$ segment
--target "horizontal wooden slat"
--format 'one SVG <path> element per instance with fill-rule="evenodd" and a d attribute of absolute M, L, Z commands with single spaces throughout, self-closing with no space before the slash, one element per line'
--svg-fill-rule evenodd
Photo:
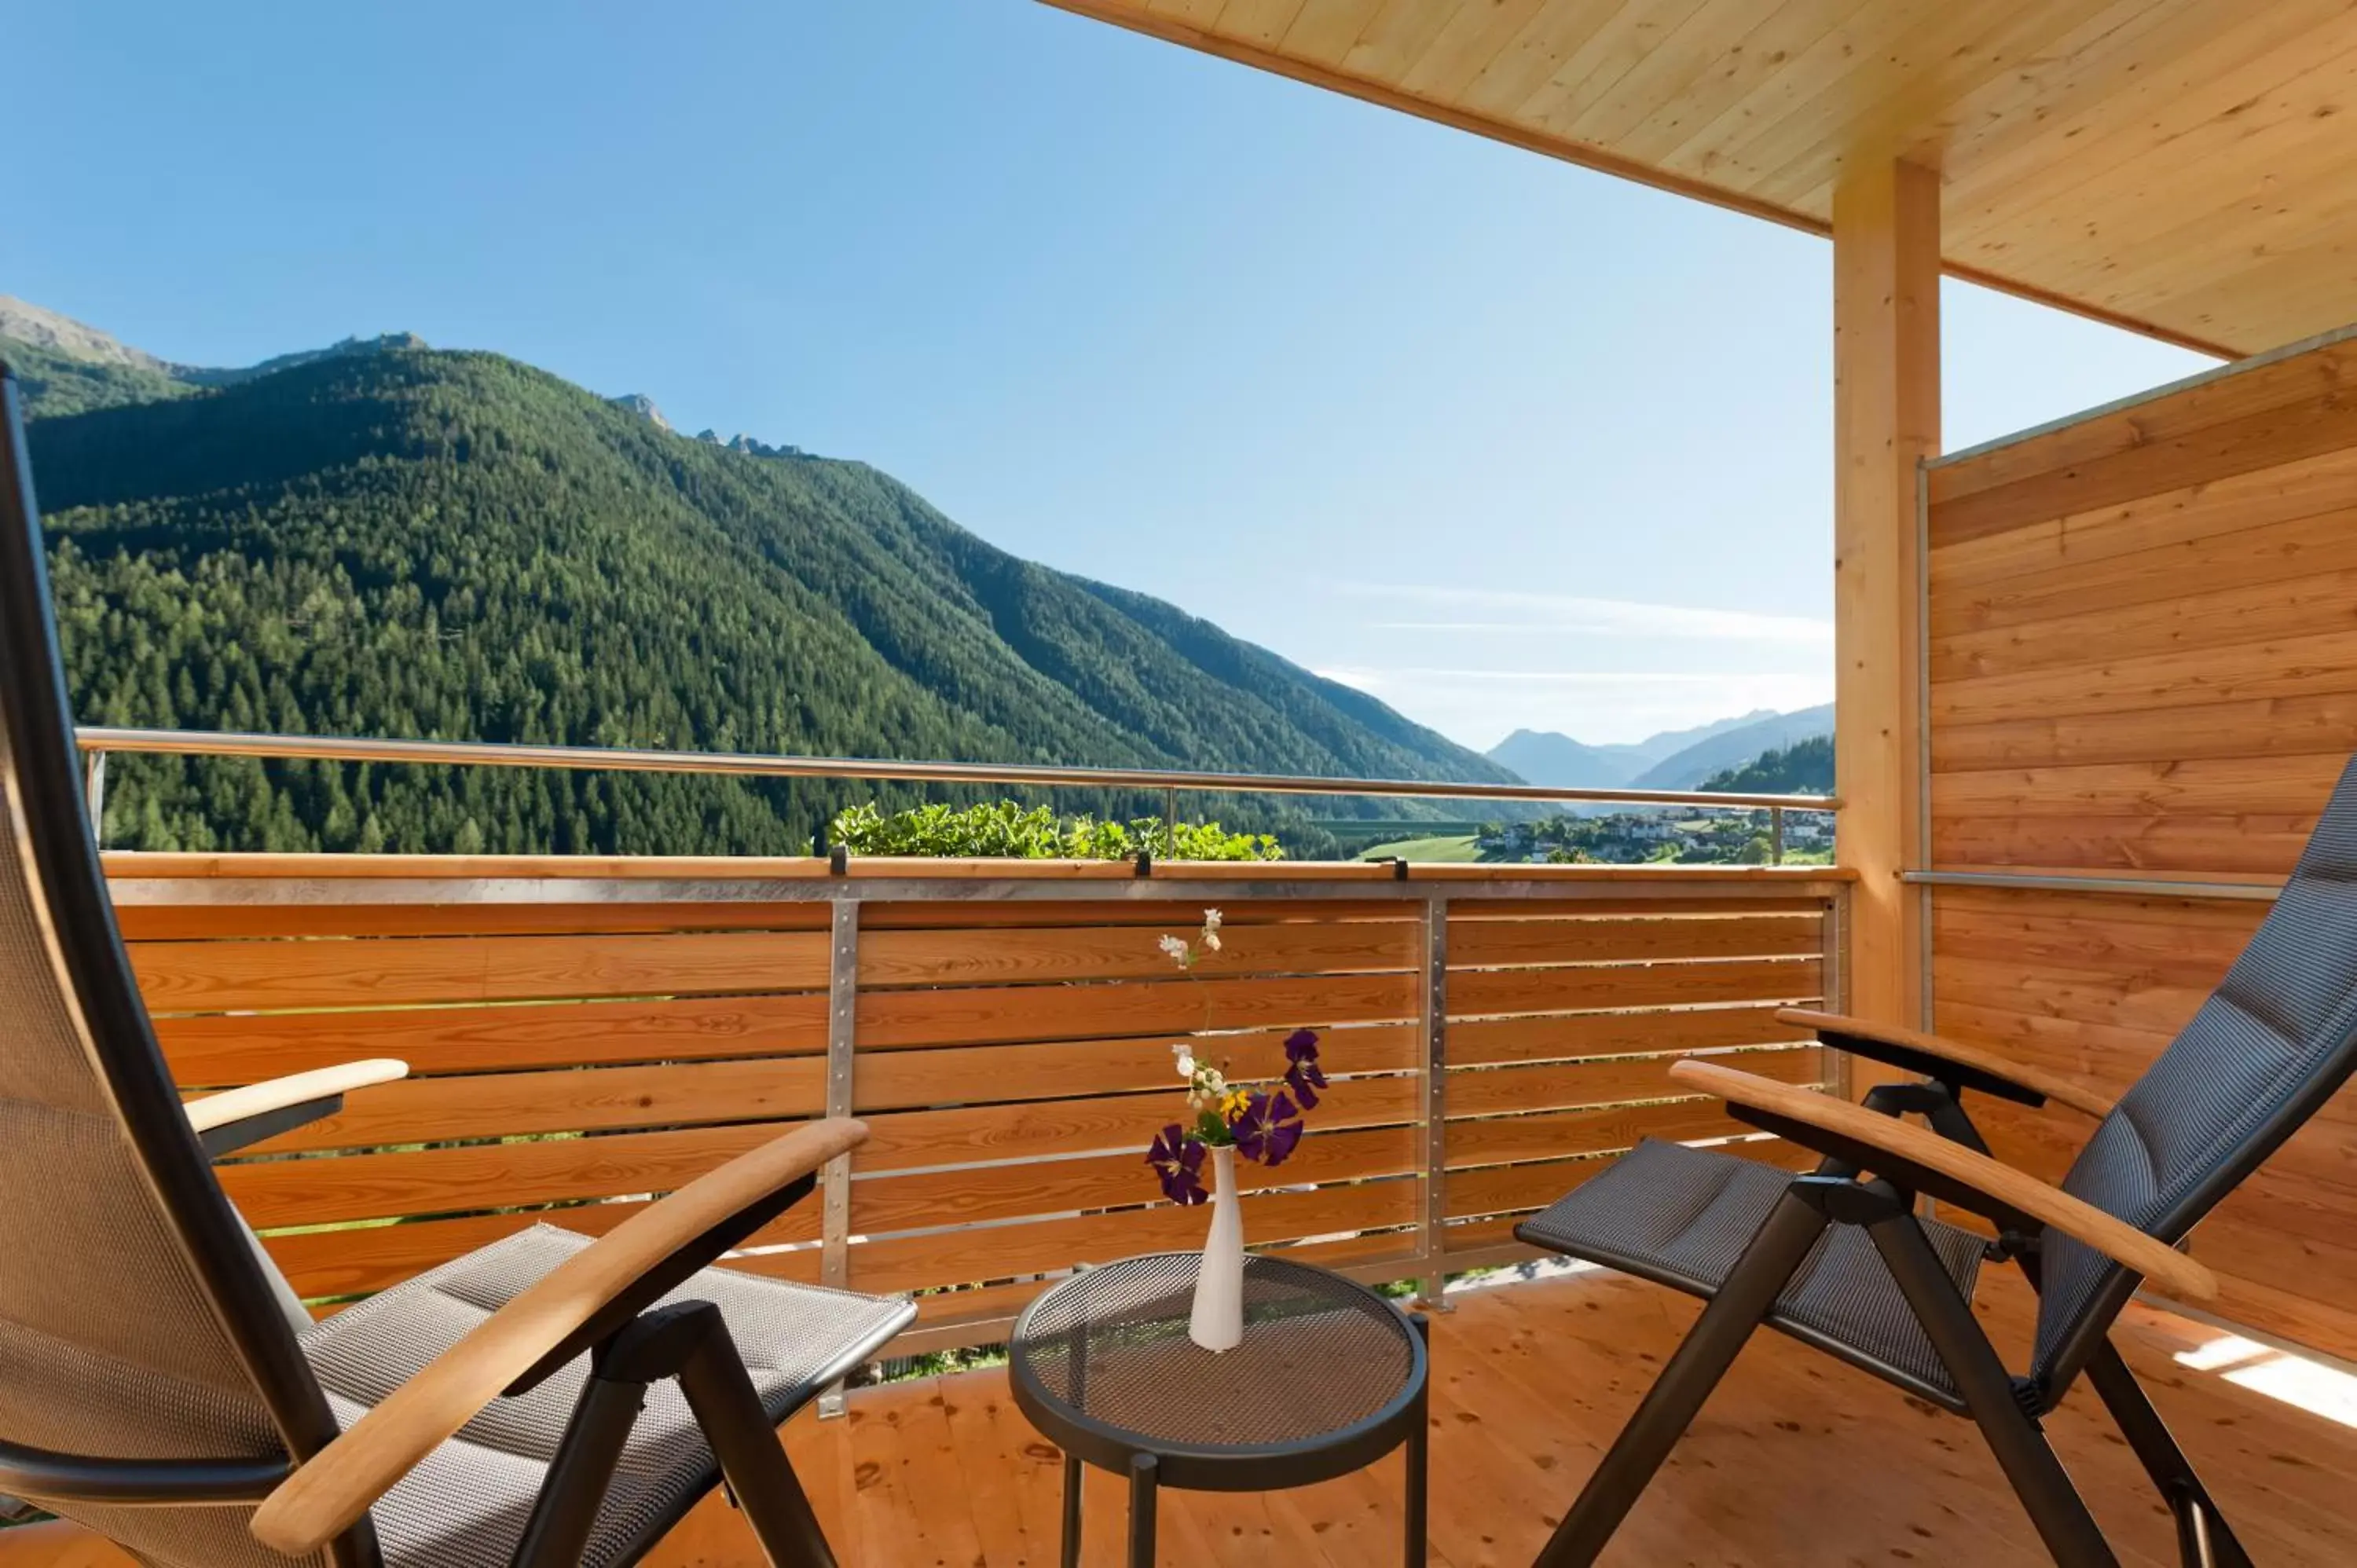
<path fill-rule="evenodd" d="M 784 1055 L 825 1049 L 827 999 L 822 992 L 781 996 L 419 1009 L 156 1019 L 156 1031 L 176 1080 L 187 1088 L 240 1084 L 361 1058 L 396 1057 L 419 1074 Z"/>
<path fill-rule="evenodd" d="M 1678 1141 L 1742 1135 L 1754 1130 L 1725 1114 L 1717 1100 L 1689 1100 L 1649 1106 L 1622 1106 L 1458 1121 L 1451 1117 L 1448 1135 L 1448 1167 L 1452 1171 L 1475 1165 L 1537 1159 L 1554 1159 L 1629 1147 L 1646 1136 Z"/>
<path fill-rule="evenodd" d="M 1606 1058 L 1587 1062 L 1450 1069 L 1445 1086 L 1448 1116 L 1484 1115 L 1604 1104 L 1679 1096 L 1689 1091 L 1672 1084 L 1667 1069 L 1683 1057 Z M 1816 1083 L 1823 1078 L 1824 1052 L 1812 1046 L 1710 1055 L 1713 1062 L 1789 1083 Z"/>
<path fill-rule="evenodd" d="M 931 1046 L 1187 1033 L 1203 1029 L 1312 1026 L 1412 1018 L 1416 1014 L 1415 977 L 1404 973 L 1234 980 L 1216 979 L 1042 987 L 993 987 L 866 993 L 859 999 L 857 1026 L 861 1048 L 872 1050 Z"/>
<path fill-rule="evenodd" d="M 1158 950 L 1154 928 L 1058 928 L 867 931 L 859 944 L 861 986 L 1000 984 L 1084 980 L 1168 979 L 1179 972 L 1172 959 Z M 1204 977 L 1406 970 L 1416 963 L 1420 929 L 1404 918 L 1312 924 L 1239 924 L 1222 932 L 1219 950 L 1203 948 L 1191 907 L 1174 908 L 1161 931 L 1186 939 L 1197 950 L 1192 973 Z"/>
<path fill-rule="evenodd" d="M 159 1012 L 215 1012 L 530 999 L 785 991 L 825 986 L 828 973 L 827 940 L 816 932 L 721 932 L 571 937 L 488 937 L 140 943 L 132 950 L 134 968 L 150 1008 Z"/>
<path fill-rule="evenodd" d="M 1795 1041 L 1810 1038 L 1807 1031 L 1777 1021 L 1778 1003 L 1562 1015 L 1450 1020 L 1448 1034 L 1448 1058 L 1453 1067 L 1570 1058 L 1605 1057 Z"/>
<path fill-rule="evenodd" d="M 1927 472 L 1927 496 L 1934 508 L 2076 470 L 2092 464 L 2115 464 L 2158 456 L 2169 464 L 2182 459 L 2185 441 L 2337 392 L 2347 378 L 2350 347 L 2338 343 L 2314 352 L 2270 361 L 2124 408 L 2104 410 L 1962 461 L 1935 465 Z M 2224 478 L 2214 465 L 2200 466 L 2187 484 Z"/>
<path fill-rule="evenodd" d="M 1141 928 L 1181 933 L 1200 925 L 1206 901 L 1188 897 L 1099 897 L 1067 899 L 870 900 L 861 903 L 860 920 L 863 934 L 884 930 L 959 931 L 1008 928 Z M 1392 921 L 1401 918 L 1404 908 L 1396 902 L 1361 898 L 1257 898 L 1242 894 L 1208 902 L 1222 909 L 1224 922 L 1234 927 L 1292 924 L 1317 925 L 1360 920 Z"/>
<path fill-rule="evenodd" d="M 1452 1016 L 1578 1011 L 1753 1000 L 1791 1000 L 1817 997 L 1822 993 L 1822 963 L 1816 959 L 1688 961 L 1640 966 L 1592 966 L 1534 970 L 1471 971 L 1450 975 L 1448 1004 Z"/>
<path fill-rule="evenodd" d="M 2238 537 L 2344 510 L 2357 494 L 2357 449 L 2348 449 L 2135 499 L 2118 505 L 2061 515 L 1968 542 L 1936 545 L 1928 554 L 1934 625 L 1967 603 L 2059 578 L 2122 557 L 2218 543 L 2252 553 Z"/>
<path fill-rule="evenodd" d="M 1942 773 L 1933 777 L 1932 793 L 1935 823 L 1943 818 L 2071 818 L 2267 815 L 2290 817 L 2319 812 L 2349 759 L 2344 753 L 2301 756 L 2181 760 Z"/>
<path fill-rule="evenodd" d="M 1935 639 L 1931 648 L 1931 672 L 1934 682 L 2021 671 L 2076 668 L 2091 646 L 2103 646 L 2107 657 L 2120 658 L 2188 650 L 2210 650 L 2222 661 L 2234 660 L 2244 648 L 2283 639 L 2333 632 L 2350 624 L 2350 604 L 2357 598 L 2357 568 L 2307 573 L 2282 580 L 2178 595 L 2144 605 L 2115 605 L 2050 619 L 2011 624 L 1986 631 L 1958 632 Z M 2220 572 L 2216 575 L 2230 580 L 2248 573 Z M 2357 525 L 2357 510 L 2352 510 L 2344 526 Z"/>
<path fill-rule="evenodd" d="M 1684 959 L 1814 954 L 1822 949 L 1822 918 L 1814 913 L 1718 917 L 1674 917 L 1643 919 L 1612 918 L 1450 920 L 1448 957 L 1451 969 Z"/>
<path fill-rule="evenodd" d="M 1175 1064 L 1168 1039 L 1152 1038 L 1059 1042 L 859 1053 L 855 1069 L 854 1103 L 858 1112 L 952 1104 L 972 1104 L 1177 1088 Z M 1420 1036 L 1412 1025 L 1383 1025 L 1325 1030 L 1320 1039 L 1320 1061 L 1329 1073 L 1405 1071 L 1421 1062 Z M 1282 1077 L 1288 1063 L 1283 1044 L 1289 1032 L 1271 1030 L 1248 1035 L 1203 1036 L 1194 1042 L 1206 1061 L 1221 1065 L 1234 1082 L 1264 1081 Z"/>
<path fill-rule="evenodd" d="M 1986 898 L 1965 897 L 1977 889 L 1942 888 L 1933 901 L 1933 935 L 1940 951 L 1953 956 L 2142 970 L 2157 965 L 2183 969 L 2213 982 L 2244 948 L 2270 906 L 2244 901 L 2031 896 Z"/>
<path fill-rule="evenodd" d="M 856 1168 L 863 1173 L 1020 1157 L 1140 1150 L 1158 1129 L 1179 1117 L 1184 1099 L 1174 1080 L 1173 1091 L 878 1114 L 866 1118 L 872 1135 L 856 1157 Z M 1322 1097 L 1316 1116 L 1319 1128 L 1378 1125 L 1412 1121 L 1423 1102 L 1416 1078 L 1403 1076 L 1343 1080 Z"/>
<path fill-rule="evenodd" d="M 2169 440 L 2136 446 L 1972 494 L 1932 501 L 1930 539 L 1934 546 L 1979 538 L 2063 513 L 2112 505 L 2230 475 L 2248 473 L 2357 446 L 2357 397 L 2335 392 L 2195 430 Z"/>
<path fill-rule="evenodd" d="M 356 1295 L 387 1288 L 480 1247 L 542 1222 L 587 1236 L 602 1235 L 648 1206 L 645 1201 L 623 1201 L 328 1230 L 304 1231 L 266 1237 L 264 1245 L 300 1296 L 310 1297 Z M 764 1226 L 742 1245 L 762 1247 L 813 1240 L 813 1199 Z M 807 1278 L 816 1281 L 815 1253 Z"/>
<path fill-rule="evenodd" d="M 2314 829 L 2315 812 L 2294 815 L 2227 815 L 2038 817 L 1934 817 L 1932 849 L 1935 863 L 1953 865 L 2066 867 L 2091 873 L 2122 870 L 2197 873 L 2245 873 L 2253 877 L 2287 873 Z"/>
<path fill-rule="evenodd" d="M 2357 692 L 2331 692 L 2309 696 L 2192 703 L 2163 709 L 2029 718 L 1939 726 L 1933 734 L 1932 763 L 1934 774 L 2007 767 L 2067 766 L 2129 762 L 2163 762 L 2199 757 L 2246 757 L 2357 752 Z"/>
<path fill-rule="evenodd" d="M 864 1235 L 1021 1217 L 1131 1206 L 1158 1198 L 1159 1187 L 1141 1144 L 1131 1152 L 1077 1159 L 1032 1161 L 1014 1165 L 857 1179 L 852 1186 L 852 1230 Z M 1410 1127 L 1338 1131 L 1315 1120 L 1287 1161 L 1273 1169 L 1239 1158 L 1239 1182 L 1245 1191 L 1405 1174 L 1415 1168 L 1416 1144 Z"/>
<path fill-rule="evenodd" d="M 251 1224 L 264 1229 L 427 1213 L 457 1213 L 496 1207 L 667 1192 L 746 1151 L 792 1130 L 793 1122 L 770 1123 L 544 1140 L 395 1153 L 281 1159 L 217 1166 L 224 1188 Z"/>
<path fill-rule="evenodd" d="M 396 903 L 391 902 L 115 904 L 116 921 L 126 941 L 145 941 L 346 937 L 446 937 L 462 935 L 569 935 L 682 932 L 747 929 L 823 930 L 831 924 L 829 907 L 819 901 L 697 901 L 661 900 L 530 903 Z"/>
<path fill-rule="evenodd" d="M 850 1279 L 854 1289 L 888 1293 L 929 1285 L 998 1280 L 1068 1267 L 1077 1262 L 1100 1262 L 1157 1250 L 1200 1248 L 1208 1219 L 1205 1210 L 1158 1203 L 1151 1207 L 1103 1215 L 993 1226 L 940 1234 L 896 1238 L 857 1245 L 849 1250 Z M 1247 1243 L 1265 1243 L 1301 1237 L 1408 1224 L 1417 1216 L 1415 1181 L 1396 1180 L 1248 1195 L 1239 1206 Z"/>
<path fill-rule="evenodd" d="M 518 1073 L 404 1080 L 351 1092 L 339 1112 L 252 1147 L 255 1155 L 565 1132 L 749 1121 L 819 1114 L 825 1105 L 825 1062 L 819 1057 Z"/>
<path fill-rule="evenodd" d="M 1930 711 L 1934 728 L 2081 714 L 2179 709 L 2200 704 L 2318 696 L 2357 691 L 2357 630 L 2272 639 L 2249 646 L 2229 664 L 2211 650 L 2196 650 L 2100 660 L 2077 667 L 1936 682 L 1932 685 Z"/>
<path fill-rule="evenodd" d="M 1609 1156 L 1506 1165 L 1448 1173 L 1446 1178 L 1446 1209 L 1449 1219 L 1537 1209 L 1552 1204 L 1609 1168 L 1613 1161 Z"/>
<path fill-rule="evenodd" d="M 2109 655 L 2189 646 L 2227 646 L 2289 633 L 2308 620 L 2330 627 L 2329 608 L 2347 596 L 2347 574 L 2357 566 L 2357 501 L 2346 498 L 2332 510 L 2262 528 L 2248 528 L 2094 562 L 2074 562 L 1960 591 L 1944 591 L 1935 576 L 1932 633 L 1933 679 L 2085 660 L 2093 635 Z"/>
<path fill-rule="evenodd" d="M 1639 897 L 1613 895 L 1609 888 L 1596 896 L 1576 898 L 1529 897 L 1484 897 L 1480 882 L 1448 887 L 1450 929 L 1482 920 L 1518 921 L 1536 918 L 1625 917 L 1652 918 L 1675 915 L 1801 914 L 1823 913 L 1828 902 L 1823 897 L 1792 893 L 1752 892 L 1699 897 L 1680 897 L 1674 894 Z M 1835 882 L 1846 880 L 1850 875 L 1835 867 L 1813 867 L 1813 872 L 1831 872 Z"/>

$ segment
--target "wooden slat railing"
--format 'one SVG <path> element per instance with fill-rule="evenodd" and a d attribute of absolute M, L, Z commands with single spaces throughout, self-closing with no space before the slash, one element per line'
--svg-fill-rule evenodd
<path fill-rule="evenodd" d="M 1287 1031 L 1318 1028 L 1333 1085 L 1296 1158 L 1273 1172 L 1247 1165 L 1246 1236 L 1379 1278 L 1425 1277 L 1512 1255 L 1510 1228 L 1642 1137 L 1724 1138 L 1746 1130 L 1666 1077 L 1681 1054 L 1738 1051 L 1747 1069 L 1812 1084 L 1827 1070 L 1820 1050 L 1772 1018 L 1777 1004 L 1839 1000 L 1839 874 L 1762 868 L 1427 868 L 1157 865 L 1150 875 L 1042 864 L 863 864 L 834 876 L 819 862 L 608 862 L 111 855 L 123 927 L 170 1065 L 187 1089 L 214 1089 L 366 1056 L 406 1058 L 411 1079 L 352 1094 L 343 1112 L 225 1162 L 221 1179 L 299 1291 L 324 1310 L 542 1219 L 597 1232 L 719 1162 L 839 1101 L 871 1122 L 873 1139 L 837 1176 L 837 1204 L 800 1206 L 752 1240 L 737 1267 L 869 1290 L 921 1292 L 918 1344 L 989 1340 L 1044 1277 L 1135 1251 L 1194 1244 L 1204 1217 L 1159 1203 L 1142 1149 L 1181 1109 L 1169 1044 L 1185 1037 L 1240 1079 L 1277 1077 Z M 1224 948 L 1183 975 L 1156 948 L 1158 934 L 1191 932 L 1208 904 L 1224 910 Z M 829 1030 L 836 1001 L 849 1000 L 848 1028 Z"/>

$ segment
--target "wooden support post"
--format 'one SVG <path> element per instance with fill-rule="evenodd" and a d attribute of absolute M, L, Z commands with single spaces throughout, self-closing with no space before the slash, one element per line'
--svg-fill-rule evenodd
<path fill-rule="evenodd" d="M 1940 451 L 1940 179 L 1936 172 L 1912 164 L 1877 160 L 1850 169 L 1836 188 L 1833 201 L 1836 478 L 1835 492 L 1836 774 L 1844 806 L 1837 822 L 1837 863 L 1859 873 L 1850 918 L 1849 1008 L 1868 1020 L 1913 1026 L 1921 1023 L 1924 940 L 1917 897 L 1899 878 L 1904 869 L 1923 865 L 1920 464 Z"/>

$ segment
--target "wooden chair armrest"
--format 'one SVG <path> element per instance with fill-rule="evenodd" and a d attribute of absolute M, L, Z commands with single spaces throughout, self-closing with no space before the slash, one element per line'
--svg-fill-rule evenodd
<path fill-rule="evenodd" d="M 372 1058 L 289 1075 L 188 1101 L 184 1108 L 193 1129 L 200 1133 L 252 1117 L 341 1095 L 353 1090 L 401 1079 L 409 1073 L 406 1062 L 392 1058 Z"/>
<path fill-rule="evenodd" d="M 865 1122 L 837 1118 L 805 1124 L 723 1165 L 641 1211 L 570 1258 L 482 1322 L 296 1470 L 258 1507 L 249 1528 L 258 1541 L 291 1557 L 306 1557 L 350 1526 L 400 1478 L 622 1294 L 691 1242 L 866 1140 Z"/>
<path fill-rule="evenodd" d="M 1871 1049 L 1872 1044 L 1882 1043 L 1916 1057 L 1935 1058 L 2014 1085 L 2101 1121 L 2115 1107 L 2112 1099 L 2064 1077 L 1971 1046 L 1927 1033 L 1814 1010 L 1786 1007 L 1776 1015 L 1781 1021 L 1813 1030 L 1836 1048 L 1858 1047 L 1857 1051 L 1911 1070 L 1916 1063 L 1890 1058 Z"/>
<path fill-rule="evenodd" d="M 353 1090 L 397 1080 L 408 1076 L 408 1064 L 394 1058 L 371 1058 L 289 1075 L 191 1100 L 184 1107 L 191 1126 L 200 1135 L 241 1122 L 319 1101 L 334 1100 Z"/>
<path fill-rule="evenodd" d="M 2139 1230 L 2037 1178 L 1911 1122 L 1807 1090 L 1699 1060 L 1684 1059 L 1672 1065 L 1669 1076 L 1688 1088 L 1824 1133 L 1865 1149 L 1867 1168 L 1875 1169 L 1871 1156 L 1878 1150 L 1895 1160 L 1933 1173 L 2084 1243 L 2182 1300 L 2209 1300 L 2218 1294 L 2218 1281 L 2205 1266 Z"/>

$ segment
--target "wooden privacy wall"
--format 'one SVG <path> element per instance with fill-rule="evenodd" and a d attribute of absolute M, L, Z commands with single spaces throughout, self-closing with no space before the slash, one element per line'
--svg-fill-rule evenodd
<path fill-rule="evenodd" d="M 2357 341 L 2330 341 L 1931 467 L 1927 484 L 1931 852 L 1934 867 L 2275 885 L 2289 868 L 2357 737 Z M 2266 910 L 2264 903 L 2012 889 L 1939 887 L 1931 921 L 1935 1026 L 2118 1090 L 2140 1072 L 2208 993 Z M 2197 1234 L 2193 1250 L 2226 1280 L 2228 1316 L 2346 1356 L 2357 1356 L 2357 1112 L 2346 1095 Z M 2040 1117 L 2002 1114 L 1999 1151 L 2051 1174 L 2069 1159 L 2088 1128 L 2059 1110 Z"/>
<path fill-rule="evenodd" d="M 1642 1135 L 1717 1139 L 1747 1131 L 1666 1079 L 1677 1054 L 1727 1050 L 1783 1081 L 1816 1082 L 1823 1054 L 1771 1018 L 1775 1005 L 1824 997 L 1832 880 L 1798 873 L 1630 874 L 1493 898 L 1477 887 L 1259 897 L 1247 888 L 1034 887 L 1029 899 L 871 897 L 873 886 L 815 878 L 805 897 L 417 905 L 344 886 L 331 904 L 123 904 L 133 960 L 174 1073 L 186 1089 L 213 1089 L 373 1055 L 407 1059 L 411 1079 L 354 1093 L 343 1112 L 224 1162 L 222 1181 L 300 1293 L 324 1304 L 373 1291 L 537 1220 L 600 1232 L 650 1199 L 829 1105 L 831 983 L 839 967 L 856 980 L 851 1033 L 834 1046 L 848 1079 L 835 1090 L 874 1133 L 852 1160 L 834 1246 L 822 1244 L 823 1203 L 805 1202 L 753 1239 L 737 1267 L 878 1292 L 919 1291 L 929 1342 L 993 1337 L 1043 1276 L 1128 1253 L 1198 1243 L 1205 1217 L 1161 1203 L 1143 1153 L 1154 1132 L 1183 1112 L 1170 1045 L 1182 1037 L 1240 1079 L 1278 1077 L 1287 1032 L 1318 1028 L 1332 1084 L 1295 1157 L 1274 1171 L 1245 1164 L 1247 1239 L 1392 1278 L 1499 1256 L 1515 1216 L 1549 1202 Z M 1446 940 L 1445 1137 L 1427 1139 L 1428 926 Z M 1208 901 L 1224 910 L 1223 949 L 1182 972 L 1157 947 L 1161 934 L 1191 935 Z M 1426 1169 L 1445 1171 L 1442 1202 L 1427 1203 Z M 1641 897 L 1663 879 L 1695 897 Z"/>

